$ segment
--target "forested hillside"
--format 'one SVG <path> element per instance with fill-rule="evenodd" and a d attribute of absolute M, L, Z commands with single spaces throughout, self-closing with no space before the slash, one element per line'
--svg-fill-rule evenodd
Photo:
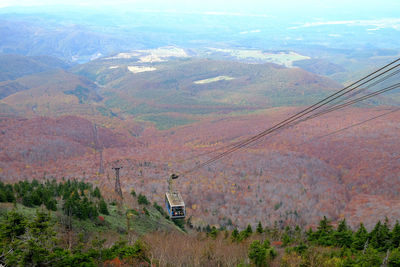
<path fill-rule="evenodd" d="M 65 70 L 54 70 L 27 75 L 2 83 L 6 87 L 21 85 L 21 90 L 1 99 L 0 178 L 4 181 L 16 181 L 44 178 L 76 177 L 95 183 L 108 199 L 113 189 L 113 167 L 117 161 L 124 167 L 121 174 L 123 193 L 129 194 L 130 187 L 135 187 L 139 193 L 147 194 L 153 202 L 162 203 L 167 186 L 166 179 L 171 173 L 186 171 L 214 155 L 216 149 L 236 143 L 269 127 L 302 109 L 306 105 L 336 90 L 340 85 L 329 79 L 299 69 L 270 64 L 249 64 L 208 59 L 189 59 L 184 49 L 168 48 L 128 53 L 100 59 Z M 286 129 L 213 165 L 182 177 L 177 186 L 183 195 L 195 225 L 217 224 L 223 226 L 230 217 L 239 228 L 258 221 L 271 226 L 275 220 L 282 225 L 314 225 L 323 215 L 336 222 L 345 217 L 353 228 L 362 220 L 370 230 L 378 218 L 387 217 L 394 221 L 400 214 L 397 209 L 388 208 L 400 205 L 398 198 L 398 162 L 396 158 L 398 147 L 398 125 L 395 111 L 378 120 L 331 135 L 325 135 L 393 110 L 393 106 L 381 104 L 397 102 L 397 94 L 395 90 L 389 97 L 382 95 L 362 105 L 337 111 Z M 137 62 L 150 57 L 157 62 Z M 171 54 L 182 57 L 171 59 Z"/>
<path fill-rule="evenodd" d="M 260 221 L 254 229 L 250 224 L 243 229 L 238 229 L 230 223 L 225 227 L 206 226 L 202 228 L 193 226 L 191 219 L 171 222 L 161 206 L 155 203 L 151 206 L 145 195 L 138 194 L 132 189 L 130 197 L 123 200 L 105 201 L 98 187 L 93 188 L 91 184 L 75 180 L 69 180 L 58 183 L 54 180 L 41 183 L 35 180 L 9 184 L 0 183 L 0 264 L 12 266 L 30 265 L 47 266 L 167 266 L 171 265 L 210 266 L 230 266 L 234 265 L 249 266 L 349 266 L 379 266 L 383 264 L 394 267 L 400 264 L 400 225 L 397 220 L 392 227 L 387 217 L 382 224 L 380 220 L 370 232 L 361 224 L 356 228 L 351 229 L 343 219 L 335 226 L 325 217 L 321 219 L 317 227 L 305 229 L 298 226 L 281 228 L 277 223 L 270 227 L 264 227 Z"/>

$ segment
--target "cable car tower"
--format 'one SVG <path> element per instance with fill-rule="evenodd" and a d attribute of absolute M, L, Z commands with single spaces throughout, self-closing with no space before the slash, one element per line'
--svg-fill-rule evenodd
<path fill-rule="evenodd" d="M 165 201 L 167 210 L 170 218 L 173 219 L 178 219 L 185 218 L 186 215 L 185 204 L 179 192 L 173 190 L 173 180 L 174 180 L 180 177 L 179 176 L 175 174 L 171 174 L 167 181 L 168 181 L 168 192 L 166 192 L 165 197 Z"/>

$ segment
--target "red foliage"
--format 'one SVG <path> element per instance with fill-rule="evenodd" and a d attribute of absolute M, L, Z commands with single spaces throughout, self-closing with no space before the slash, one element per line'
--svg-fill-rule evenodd
<path fill-rule="evenodd" d="M 275 241 L 271 242 L 271 245 L 277 247 L 278 247 L 282 246 L 283 242 L 281 241 Z"/>
<path fill-rule="evenodd" d="M 254 146 L 242 150 L 212 165 L 181 177 L 176 183 L 187 204 L 189 214 L 193 215 L 199 225 L 204 222 L 211 224 L 221 223 L 224 218 L 231 218 L 234 225 L 244 227 L 249 223 L 261 221 L 264 225 L 278 221 L 285 223 L 308 225 L 317 222 L 325 215 L 334 221 L 346 217 L 352 226 L 356 226 L 360 221 L 377 220 L 386 216 L 390 219 L 399 218 L 390 206 L 398 201 L 400 164 L 398 159 L 394 160 L 400 150 L 398 119 L 395 113 L 384 118 L 322 139 L 314 138 L 386 112 L 382 108 L 354 109 L 337 112 L 303 123 L 272 136 Z M 141 135 L 134 138 L 125 131 L 133 127 L 130 120 L 118 121 L 118 128 L 109 129 L 98 127 L 98 146 L 94 135 L 93 125 L 89 120 L 70 116 L 56 119 L 44 118 L 27 119 L 5 118 L 0 120 L 1 135 L 0 142 L 0 180 L 51 177 L 74 177 L 83 178 L 96 184 L 111 198 L 113 193 L 113 172 L 111 168 L 117 159 L 124 167 L 121 172 L 121 181 L 124 193 L 128 195 L 133 187 L 137 193 L 143 193 L 152 201 L 162 203 L 167 186 L 166 179 L 173 172 L 183 172 L 195 166 L 196 162 L 207 160 L 210 155 L 184 161 L 181 160 L 228 145 L 258 133 L 294 113 L 297 108 L 274 108 L 263 113 L 230 117 L 206 118 L 198 123 L 169 130 L 158 131 L 152 126 L 143 128 Z M 105 174 L 99 174 L 99 144 L 102 144 Z M 377 203 L 372 210 L 368 207 L 373 201 Z"/>
<path fill-rule="evenodd" d="M 107 267 L 122 267 L 123 265 L 122 261 L 117 257 L 112 260 L 108 260 L 104 262 L 104 266 Z"/>

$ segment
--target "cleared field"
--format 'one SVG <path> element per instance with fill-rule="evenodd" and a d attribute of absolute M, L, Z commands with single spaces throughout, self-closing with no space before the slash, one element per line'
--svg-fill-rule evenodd
<path fill-rule="evenodd" d="M 189 56 L 184 49 L 172 46 L 165 47 L 160 47 L 156 49 L 138 50 L 130 52 L 117 54 L 116 56 L 105 58 L 105 60 L 125 59 L 129 59 L 136 58 L 140 60 L 138 61 L 142 63 L 157 62 L 162 62 L 166 61 L 170 58 L 185 58 L 189 57 Z"/>
<path fill-rule="evenodd" d="M 205 84 L 219 81 L 223 80 L 230 81 L 228 80 L 232 80 L 236 79 L 234 77 L 226 76 L 218 76 L 216 77 L 195 81 L 194 80 L 194 84 Z"/>
<path fill-rule="evenodd" d="M 137 73 L 153 71 L 157 70 L 156 68 L 152 67 L 136 66 L 129 66 L 127 67 L 129 71 L 133 73 Z"/>
<path fill-rule="evenodd" d="M 293 67 L 293 62 L 299 60 L 310 59 L 310 57 L 301 55 L 297 53 L 291 51 L 287 52 L 278 52 L 274 53 L 264 52 L 261 50 L 244 50 L 228 49 L 224 49 L 210 48 L 210 50 L 219 53 L 227 54 L 240 60 L 258 61 L 267 62 L 283 65 L 287 67 Z"/>

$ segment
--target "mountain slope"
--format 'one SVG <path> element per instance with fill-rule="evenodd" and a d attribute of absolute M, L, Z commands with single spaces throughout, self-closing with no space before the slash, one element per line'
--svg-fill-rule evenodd
<path fill-rule="evenodd" d="M 0 54 L 0 82 L 8 80 L 14 80 L 19 77 L 36 73 L 47 71 L 58 68 L 65 69 L 69 67 L 69 65 L 62 61 L 56 58 L 48 56 L 43 56 L 29 57 L 18 55 Z"/>
<path fill-rule="evenodd" d="M 223 114 L 235 111 L 247 112 L 267 107 L 286 105 L 303 105 L 328 94 L 331 90 L 338 89 L 340 85 L 331 80 L 305 71 L 297 68 L 287 68 L 273 64 L 248 64 L 236 62 L 211 60 L 207 59 L 191 59 L 169 60 L 163 62 L 141 63 L 139 57 L 121 58 L 109 58 L 101 59 L 75 67 L 71 71 L 84 76 L 102 85 L 100 91 L 105 97 L 104 105 L 115 113 L 128 115 L 139 116 L 144 120 L 153 119 L 157 116 L 163 117 L 180 116 L 182 120 L 191 119 L 197 120 L 199 116 L 215 113 Z"/>
<path fill-rule="evenodd" d="M 9 93 L 13 90 L 17 92 L 2 99 L 1 101 L 15 109 L 28 114 L 39 114 L 43 115 L 50 114 L 65 114 L 66 112 L 78 114 L 93 113 L 92 108 L 88 103 L 101 101 L 102 98 L 97 94 L 97 86 L 84 77 L 75 75 L 62 70 L 54 70 L 25 76 L 12 81 L 0 83 L 0 89 Z"/>

